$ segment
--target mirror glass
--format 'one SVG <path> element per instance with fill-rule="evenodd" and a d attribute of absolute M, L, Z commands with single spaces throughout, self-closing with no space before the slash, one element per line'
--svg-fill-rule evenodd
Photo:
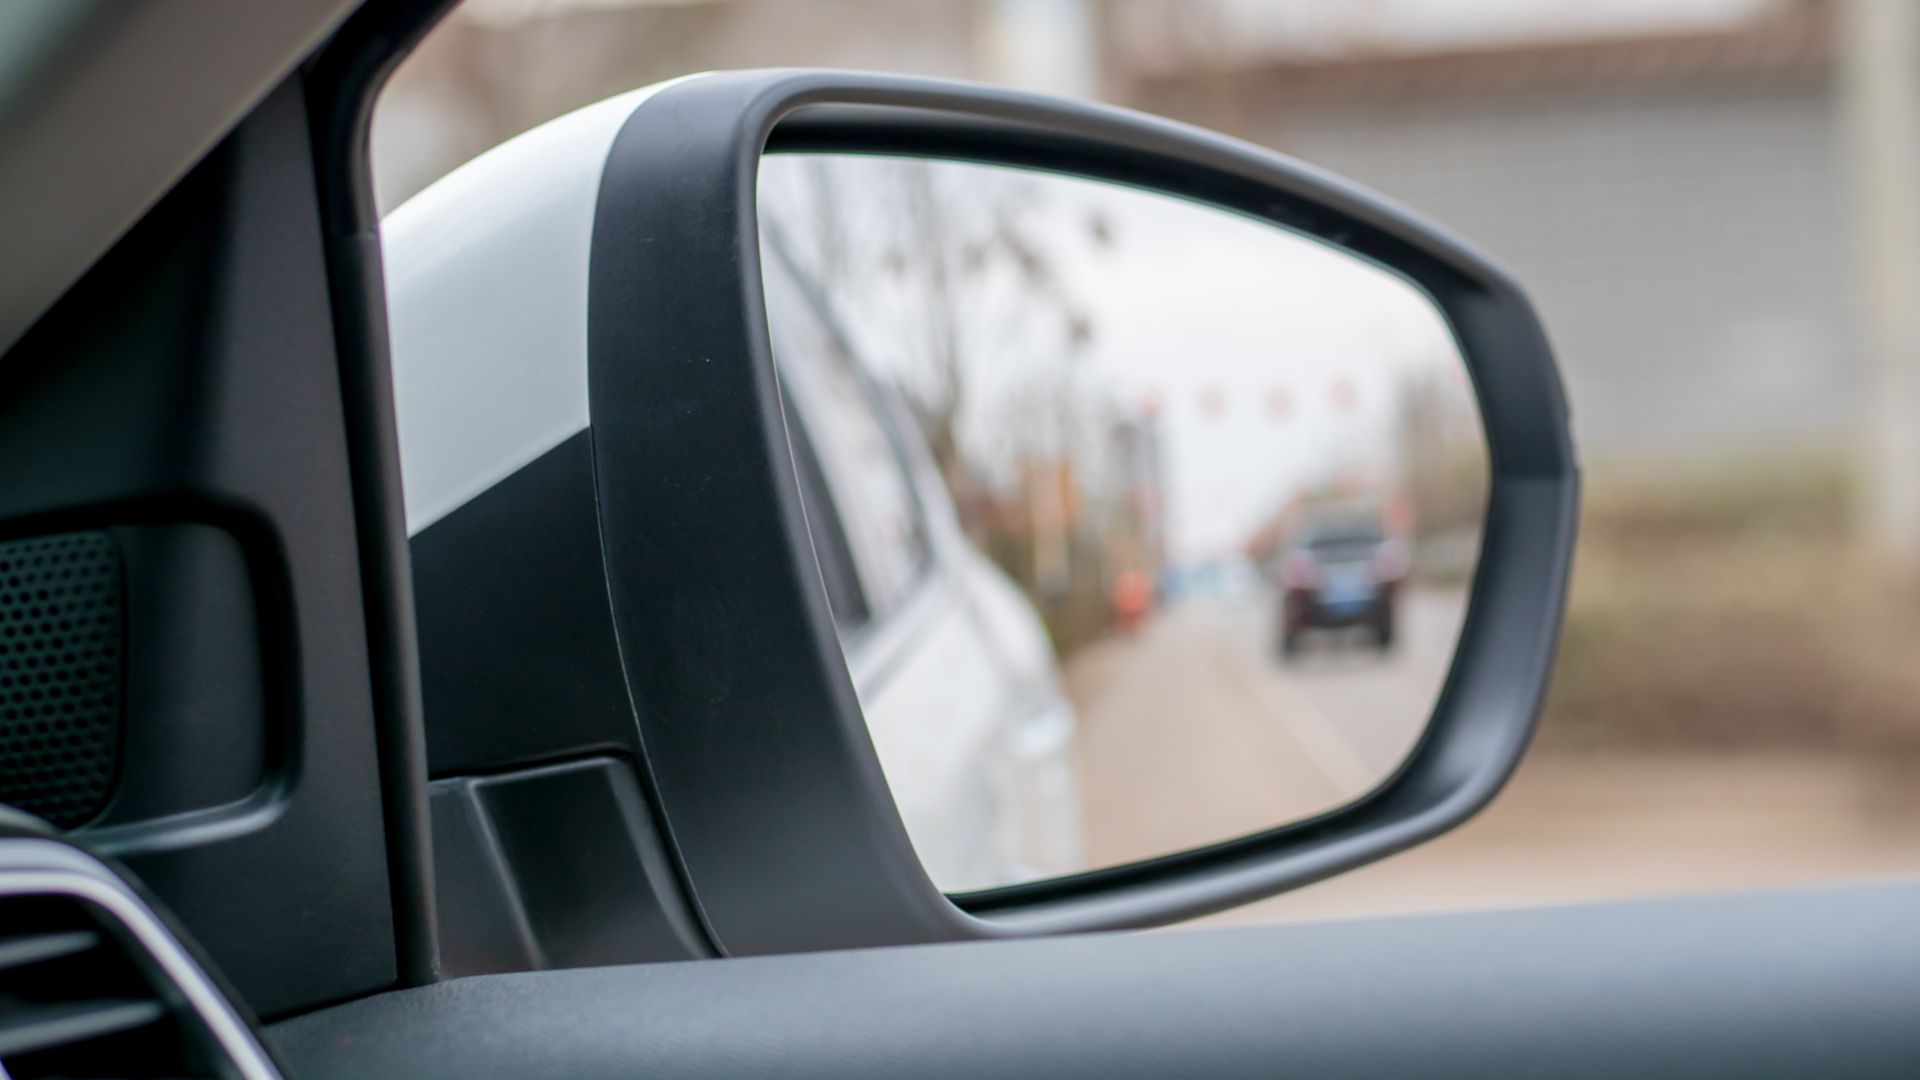
<path fill-rule="evenodd" d="M 1342 807 L 1387 780 L 1421 735 L 1452 656 L 1478 551 L 1489 474 L 1477 409 L 1453 336 L 1429 297 L 1398 276 L 1335 247 L 1226 210 L 1121 186 L 1038 171 L 900 157 L 793 154 L 764 160 L 759 194 L 768 313 L 796 465 L 824 585 L 879 757 L 915 847 L 938 886 L 955 893 L 1136 861 L 1275 828 Z"/>

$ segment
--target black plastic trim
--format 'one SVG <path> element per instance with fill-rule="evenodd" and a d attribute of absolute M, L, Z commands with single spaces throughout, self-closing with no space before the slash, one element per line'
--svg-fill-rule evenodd
<path fill-rule="evenodd" d="M 1323 878 L 1401 850 L 1466 820 L 1499 790 L 1527 745 L 1552 664 L 1575 530 L 1578 483 L 1564 397 L 1544 331 L 1513 279 L 1462 241 L 1365 190 L 1264 149 L 1149 116 L 958 83 L 838 72 L 766 71 L 708 75 L 665 87 L 636 108 L 610 149 L 596 208 L 589 286 L 589 391 L 604 548 L 617 633 L 664 818 L 701 910 L 727 953 L 748 953 L 1143 926 L 1217 910 Z M 918 154 L 1038 168 L 1149 188 L 1226 207 L 1319 238 L 1394 270 L 1424 289 L 1444 311 L 1468 361 L 1490 445 L 1492 484 L 1480 565 L 1456 657 L 1427 733 L 1397 775 L 1360 802 L 1307 822 L 1168 858 L 949 900 L 926 879 L 894 810 L 847 675 L 808 540 L 767 336 L 756 212 L 757 161 L 765 150 Z"/>
<path fill-rule="evenodd" d="M 438 876 L 443 889 L 442 964 L 448 977 L 507 971 L 698 959 L 712 956 L 712 947 L 684 899 L 672 860 L 655 825 L 629 759 L 601 756 L 491 775 L 435 781 L 433 788 Z"/>
<path fill-rule="evenodd" d="M 1473 1080 L 1509 1078 L 1913 1078 L 1920 1058 L 1920 929 L 1913 921 L 1920 881 L 1901 879 L 1840 887 L 1550 908 L 1156 934 L 1084 937 L 480 977 L 376 997 L 275 1026 L 269 1034 L 302 1080 L 404 1075 L 411 1080 L 601 1080 L 615 1076 L 867 1078 L 1081 1078 L 1157 1080 L 1164 1077 Z"/>
<path fill-rule="evenodd" d="M 633 712 L 612 631 L 612 621 L 598 543 L 589 433 L 582 430 L 412 537 L 413 595 L 418 618 L 420 679 L 430 723 L 425 731 L 429 776 L 436 780 L 601 752 L 636 753 L 637 741 Z"/>
<path fill-rule="evenodd" d="M 109 252 L 0 362 L 0 534 L 195 523 L 231 536 L 256 610 L 258 637 L 248 640 L 244 622 L 225 622 L 218 635 L 235 654 L 259 655 L 261 694 L 247 701 L 202 684 L 188 707 L 206 712 L 197 753 L 261 775 L 245 797 L 102 827 L 89 843 L 121 860 L 190 924 L 257 1009 L 272 1015 L 394 984 L 395 940 L 349 476 L 305 108 L 295 79 L 268 95 L 226 140 Z M 169 650 L 194 647 L 194 637 L 128 641 L 162 665 Z M 259 738 L 221 739 L 231 724 L 251 725 Z M 169 587 L 190 585 L 190 578 L 169 572 Z"/>
<path fill-rule="evenodd" d="M 420 667 L 396 430 L 379 236 L 368 151 L 376 97 L 393 70 L 458 0 L 393 0 L 362 5 L 303 69 L 302 80 L 310 122 L 349 452 L 379 756 L 397 960 L 403 986 L 435 981 L 438 952 L 435 889 Z"/>

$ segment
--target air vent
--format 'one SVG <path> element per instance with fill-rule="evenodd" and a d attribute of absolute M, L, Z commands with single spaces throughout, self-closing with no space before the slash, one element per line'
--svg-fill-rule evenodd
<path fill-rule="evenodd" d="M 57 1078 L 245 1077 L 159 965 L 128 930 L 93 904 L 72 895 L 0 895 L 0 1080 L 46 1080 Z"/>

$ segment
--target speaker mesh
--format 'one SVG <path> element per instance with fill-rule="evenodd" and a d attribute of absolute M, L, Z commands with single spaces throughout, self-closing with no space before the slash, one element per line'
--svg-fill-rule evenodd
<path fill-rule="evenodd" d="M 103 809 L 115 779 L 121 704 L 122 599 L 120 554 L 113 540 L 103 532 L 84 532 L 0 542 L 0 801 L 39 816 L 62 829 L 85 823 Z"/>

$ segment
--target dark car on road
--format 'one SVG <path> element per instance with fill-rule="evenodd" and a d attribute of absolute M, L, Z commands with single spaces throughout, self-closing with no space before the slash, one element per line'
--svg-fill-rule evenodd
<path fill-rule="evenodd" d="M 1409 564 L 1405 543 L 1389 534 L 1376 514 L 1329 517 L 1306 522 L 1278 565 L 1281 602 L 1279 642 L 1282 655 L 1297 655 L 1307 631 L 1364 628 L 1375 647 L 1383 652 L 1393 645 L 1398 591 Z"/>

